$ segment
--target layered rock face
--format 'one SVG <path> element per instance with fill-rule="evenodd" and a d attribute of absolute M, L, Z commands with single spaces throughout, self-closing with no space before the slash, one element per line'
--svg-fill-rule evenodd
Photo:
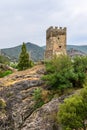
<path fill-rule="evenodd" d="M 40 108 L 33 112 L 30 117 L 27 118 L 23 125 L 21 130 L 58 130 L 58 127 L 55 120 L 56 120 L 56 114 L 58 110 L 58 106 L 59 102 L 58 99 L 54 99 L 48 103 L 44 105 Z"/>
<path fill-rule="evenodd" d="M 6 107 L 4 111 L 1 111 L 0 118 L 0 130 L 58 130 L 58 127 L 56 123 L 55 122 L 55 115 L 58 110 L 58 106 L 59 102 L 58 99 L 53 99 L 49 102 L 45 104 L 41 107 L 37 109 L 34 106 L 35 103 L 33 99 L 33 94 L 35 89 L 39 87 L 43 88 L 44 84 L 44 83 L 41 79 L 42 75 L 44 74 L 45 70 L 43 65 L 38 65 L 31 69 L 19 72 L 15 72 L 15 73 L 7 77 L 0 79 L 0 98 L 4 100 L 6 103 Z"/>

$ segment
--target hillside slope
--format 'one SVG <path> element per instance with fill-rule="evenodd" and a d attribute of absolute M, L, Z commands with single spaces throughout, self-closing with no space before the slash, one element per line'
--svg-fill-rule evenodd
<path fill-rule="evenodd" d="M 27 42 L 29 43 L 26 43 L 27 50 L 30 54 L 31 59 L 34 61 L 42 60 L 44 55 L 44 51 L 42 47 L 38 47 L 40 46 Z M 10 48 L 2 49 L 1 48 L 1 52 L 9 57 L 13 60 L 18 60 L 19 55 L 21 50 L 21 45 L 18 46 Z"/>
<path fill-rule="evenodd" d="M 29 43 L 26 43 L 27 50 L 30 54 L 30 56 L 33 61 L 37 61 L 45 59 L 44 58 L 44 53 L 46 46 L 40 47 L 40 46 L 27 42 Z M 9 57 L 11 58 L 9 59 L 13 60 L 11 61 L 18 60 L 19 55 L 21 50 L 21 46 L 22 45 L 10 48 L 2 49 L 1 52 L 5 55 Z M 87 46 L 86 45 L 84 46 L 68 45 L 67 46 L 67 51 L 69 51 L 72 56 L 71 52 L 72 48 L 73 50 L 77 50 L 78 54 L 82 54 L 80 53 L 85 54 L 87 54 Z"/>

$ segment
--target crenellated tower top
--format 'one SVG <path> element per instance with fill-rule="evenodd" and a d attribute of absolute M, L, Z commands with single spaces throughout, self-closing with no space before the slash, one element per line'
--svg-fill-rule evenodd
<path fill-rule="evenodd" d="M 59 27 L 59 28 L 55 26 L 55 27 L 52 26 L 48 28 L 46 32 L 46 38 L 49 39 L 49 37 L 55 37 L 59 35 L 66 35 L 66 27 L 62 28 L 63 27 Z"/>

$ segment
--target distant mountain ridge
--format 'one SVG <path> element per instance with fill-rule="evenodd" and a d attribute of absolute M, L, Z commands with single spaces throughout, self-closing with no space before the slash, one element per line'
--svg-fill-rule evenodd
<path fill-rule="evenodd" d="M 75 45 L 67 45 L 66 49 L 67 47 L 67 50 L 69 50 L 73 49 L 87 54 L 87 45 L 83 45 L 79 46 Z M 41 47 L 45 50 L 46 46 Z"/>
<path fill-rule="evenodd" d="M 32 60 L 35 61 L 43 60 L 44 58 L 44 53 L 46 46 L 43 46 L 41 47 L 32 43 L 28 42 L 26 44 L 27 50 L 29 53 Z M 1 50 L 2 53 L 7 56 L 10 57 L 10 58 L 13 62 L 13 60 L 18 60 L 19 55 L 21 51 L 21 46 L 23 45 L 21 45 L 14 47 L 10 48 L 2 49 Z M 82 45 L 84 46 L 80 45 L 82 46 L 71 45 L 67 45 L 67 51 L 69 51 L 69 54 L 72 55 L 70 50 L 73 50 L 71 49 L 75 50 L 75 54 L 76 53 L 81 54 L 82 53 L 83 55 L 83 53 L 86 54 L 87 54 L 87 45 Z M 77 50 L 77 52 L 76 51 Z"/>
<path fill-rule="evenodd" d="M 26 42 L 26 46 L 28 53 L 29 51 L 30 57 L 33 61 L 35 61 L 42 60 L 44 55 L 44 49 L 41 47 L 32 43 L 28 42 L 27 44 Z M 21 51 L 21 46 L 23 45 L 18 45 L 20 46 L 13 47 L 11 48 L 1 49 L 1 53 L 3 53 L 3 54 L 8 56 L 8 58 L 9 56 L 11 60 L 18 60 L 19 55 Z"/>
<path fill-rule="evenodd" d="M 79 46 L 75 45 L 67 45 L 67 50 L 69 50 L 73 48 L 74 49 L 82 52 L 87 54 L 87 45 L 83 45 Z"/>

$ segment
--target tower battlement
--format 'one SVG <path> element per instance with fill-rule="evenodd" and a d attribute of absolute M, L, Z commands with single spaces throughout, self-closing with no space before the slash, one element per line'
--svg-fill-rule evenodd
<path fill-rule="evenodd" d="M 63 27 L 55 27 L 57 26 L 54 27 L 52 26 L 48 28 L 46 32 L 46 38 L 48 39 L 50 37 L 55 37 L 59 35 L 66 35 L 66 27 L 62 28 Z"/>

